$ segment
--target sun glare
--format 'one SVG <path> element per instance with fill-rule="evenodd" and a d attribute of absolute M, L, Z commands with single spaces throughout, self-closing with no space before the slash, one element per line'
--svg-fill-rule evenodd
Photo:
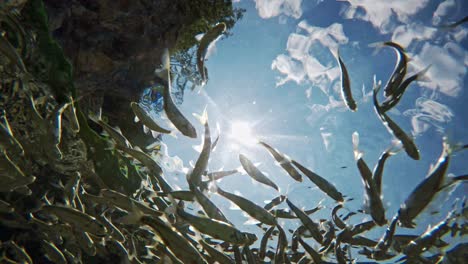
<path fill-rule="evenodd" d="M 239 148 L 239 145 L 250 146 L 255 145 L 257 141 L 256 136 L 255 136 L 251 126 L 252 125 L 247 122 L 243 121 L 236 121 L 231 124 L 231 127 L 230 136 L 233 140 L 233 148 Z"/>

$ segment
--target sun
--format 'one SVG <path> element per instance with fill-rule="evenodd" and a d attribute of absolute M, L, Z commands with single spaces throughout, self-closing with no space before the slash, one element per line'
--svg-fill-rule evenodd
<path fill-rule="evenodd" d="M 243 121 L 235 121 L 231 123 L 231 130 L 229 136 L 232 140 L 232 147 L 237 149 L 241 146 L 239 145 L 248 146 L 252 146 L 256 144 L 257 143 L 257 139 L 255 134 L 252 128 L 252 125 L 247 122 Z"/>

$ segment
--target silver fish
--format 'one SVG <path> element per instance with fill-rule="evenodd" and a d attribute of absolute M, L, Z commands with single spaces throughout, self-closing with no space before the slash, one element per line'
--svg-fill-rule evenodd
<path fill-rule="evenodd" d="M 221 264 L 231 264 L 233 263 L 233 259 L 232 259 L 227 255 L 220 251 L 216 249 L 210 245 L 202 239 L 199 240 L 199 241 L 202 246 L 204 250 L 206 250 L 209 255 L 210 255 L 214 262 Z"/>
<path fill-rule="evenodd" d="M 387 98 L 395 93 L 402 82 L 406 74 L 407 68 L 408 58 L 403 47 L 394 42 L 388 41 L 381 45 L 392 47 L 395 51 L 397 55 L 397 62 L 395 66 L 394 70 L 388 82 L 384 88 L 384 94 Z"/>
<path fill-rule="evenodd" d="M 317 223 L 316 223 L 306 214 L 299 208 L 289 201 L 289 199 L 286 199 L 287 204 L 300 220 L 305 227 L 310 231 L 313 237 L 317 242 L 322 243 L 323 239 L 322 234 L 321 234 Z"/>
<path fill-rule="evenodd" d="M 357 161 L 357 165 L 361 175 L 364 186 L 365 192 L 365 202 L 366 206 L 369 206 L 370 213 L 372 218 L 374 222 L 381 226 L 386 224 L 385 211 L 380 194 L 375 183 L 372 178 L 372 173 L 367 165 L 361 157 Z"/>
<path fill-rule="evenodd" d="M 436 165 L 432 167 L 425 179 L 415 187 L 415 188 L 400 207 L 399 214 L 399 220 L 402 226 L 411 228 L 414 227 L 413 219 L 417 217 L 422 210 L 431 202 L 433 198 L 440 189 L 444 181 L 445 175 L 450 161 L 450 157 L 452 150 L 449 144 L 444 139 L 443 145 L 443 149 Z"/>
<path fill-rule="evenodd" d="M 343 195 L 337 190 L 335 186 L 322 177 L 303 166 L 299 163 L 294 160 L 292 160 L 292 164 L 295 166 L 317 186 L 321 190 L 338 202 L 343 202 L 344 200 Z"/>
<path fill-rule="evenodd" d="M 60 206 L 50 205 L 46 205 L 41 208 L 41 211 L 55 215 L 61 219 L 64 222 L 72 224 L 76 228 L 81 230 L 84 232 L 88 232 L 101 237 L 107 235 L 107 230 L 104 225 L 97 220 L 93 217 L 78 210 L 72 208 Z"/>
<path fill-rule="evenodd" d="M 129 148 L 132 148 L 132 146 L 128 139 L 126 138 L 118 128 L 114 128 L 102 120 L 102 119 L 91 116 L 89 116 L 89 118 L 100 126 L 116 143 L 117 145 Z"/>
<path fill-rule="evenodd" d="M 150 226 L 161 238 L 166 246 L 170 248 L 177 258 L 178 258 L 184 263 L 202 264 L 207 263 L 200 254 L 196 248 L 181 235 L 181 234 L 158 218 L 156 218 L 149 216 L 143 215 L 140 219 L 140 223 Z"/>
<path fill-rule="evenodd" d="M 273 157 L 286 172 L 295 180 L 299 182 L 302 182 L 302 177 L 300 173 L 291 165 L 291 161 L 290 161 L 286 158 L 284 154 L 281 153 L 277 150 L 268 144 L 264 142 L 258 142 L 267 149 Z"/>
<path fill-rule="evenodd" d="M 215 41 L 226 29 L 226 24 L 222 22 L 212 28 L 204 35 L 200 41 L 199 48 L 198 46 L 196 57 L 197 63 L 197 67 L 203 82 L 205 83 L 207 80 L 207 76 L 206 69 L 204 65 L 204 62 L 207 51 L 210 44 L 211 43 Z"/>
<path fill-rule="evenodd" d="M 192 124 L 188 120 L 180 111 L 177 107 L 172 99 L 171 94 L 171 82 L 170 73 L 169 66 L 170 68 L 169 53 L 166 49 L 163 61 L 164 67 L 164 71 L 165 71 L 163 79 L 165 81 L 164 86 L 163 94 L 164 102 L 164 109 L 168 118 L 181 133 L 186 136 L 192 138 L 196 138 L 197 134 L 196 130 Z"/>
<path fill-rule="evenodd" d="M 374 108 L 378 116 L 389 132 L 401 142 L 406 153 L 412 158 L 416 160 L 420 159 L 419 151 L 414 142 L 391 118 L 382 111 L 379 104 L 377 100 L 377 93 L 380 89 L 380 85 L 374 85 L 373 94 Z"/>
<path fill-rule="evenodd" d="M 44 251 L 45 251 L 45 255 L 48 259 L 54 263 L 65 264 L 67 263 L 67 261 L 65 257 L 61 251 L 52 243 L 48 241 L 44 240 L 42 240 L 41 246 Z"/>
<path fill-rule="evenodd" d="M 15 137 L 8 121 L 6 117 L 6 113 L 4 112 L 2 117 L 3 121 L 4 124 L 0 123 L 0 146 L 6 150 L 6 152 L 11 152 L 11 154 L 19 154 L 20 156 L 24 156 L 24 149 L 23 147 Z"/>
<path fill-rule="evenodd" d="M 372 179 L 377 189 L 377 194 L 381 195 L 382 184 L 382 180 L 385 163 L 388 158 L 393 155 L 397 153 L 391 149 L 393 148 L 389 148 L 382 153 L 372 173 Z"/>
<path fill-rule="evenodd" d="M 239 159 L 241 164 L 243 168 L 251 178 L 259 182 L 269 186 L 279 191 L 279 190 L 278 186 L 259 170 L 245 155 L 241 154 L 239 154 Z"/>
<path fill-rule="evenodd" d="M 229 222 L 220 209 L 207 197 L 196 187 L 195 186 L 192 190 L 198 203 L 202 206 L 203 210 L 206 212 L 207 216 L 213 219 L 228 223 L 230 223 Z"/>
<path fill-rule="evenodd" d="M 298 235 L 298 240 L 299 242 L 315 263 L 321 263 L 323 262 L 322 257 L 322 255 L 316 251 L 313 247 L 308 244 L 299 236 Z"/>
<path fill-rule="evenodd" d="M 133 111 L 137 118 L 141 121 L 143 125 L 149 128 L 149 129 L 160 133 L 169 134 L 171 133 L 171 131 L 160 126 L 155 122 L 139 104 L 140 103 L 132 102 L 131 101 L 130 105 Z"/>
<path fill-rule="evenodd" d="M 265 258 L 267 245 L 268 241 L 269 240 L 271 235 L 276 227 L 277 226 L 271 226 L 264 234 L 261 240 L 260 245 L 258 256 L 259 256 L 260 260 L 262 260 Z"/>
<path fill-rule="evenodd" d="M 187 175 L 189 183 L 190 184 L 195 184 L 193 185 L 198 186 L 201 184 L 202 180 L 202 175 L 206 170 L 209 161 L 211 149 L 211 138 L 209 126 L 207 120 L 203 120 L 205 121 L 204 126 L 205 130 L 203 147 L 199 157 L 198 158 L 192 171 L 192 172 Z"/>
<path fill-rule="evenodd" d="M 410 242 L 410 243 L 403 248 L 403 253 L 408 256 L 418 256 L 424 251 L 430 248 L 436 241 L 438 239 L 450 231 L 450 227 L 449 226 L 453 219 L 454 221 L 453 212 L 450 212 L 446 218 L 426 231 L 426 232 Z"/>
<path fill-rule="evenodd" d="M 270 225 L 276 225 L 277 223 L 275 217 L 270 213 L 268 211 L 249 200 L 240 196 L 230 193 L 224 191 L 218 187 L 217 189 L 217 193 L 232 201 L 234 203 L 240 208 L 252 217 L 265 224 Z"/>
<path fill-rule="evenodd" d="M 338 49 L 337 54 L 337 60 L 339 64 L 341 72 L 341 94 L 344 101 L 347 107 L 352 111 L 357 111 L 357 105 L 355 101 L 352 96 L 350 81 L 349 75 L 345 65 L 341 58 Z"/>

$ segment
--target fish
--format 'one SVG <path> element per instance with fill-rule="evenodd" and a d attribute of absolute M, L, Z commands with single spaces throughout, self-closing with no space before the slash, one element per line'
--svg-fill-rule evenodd
<path fill-rule="evenodd" d="M 69 206 L 74 203 L 75 199 L 76 199 L 78 190 L 81 178 L 81 174 L 79 172 L 75 172 L 64 186 L 64 193 L 66 198 L 65 198 L 67 206 Z"/>
<path fill-rule="evenodd" d="M 124 136 L 119 128 L 115 128 L 111 126 L 105 122 L 99 117 L 94 117 L 96 116 L 89 115 L 89 117 L 92 121 L 96 123 L 114 140 L 118 147 L 119 146 L 125 147 L 128 148 L 132 148 L 132 145 L 128 139 Z"/>
<path fill-rule="evenodd" d="M 99 237 L 107 236 L 107 230 L 105 226 L 99 221 L 95 218 L 78 210 L 73 208 L 55 205 L 45 205 L 41 208 L 41 212 L 46 213 L 52 214 L 60 218 L 64 222 L 71 224 L 78 229 L 82 230 L 84 232 L 88 232 Z"/>
<path fill-rule="evenodd" d="M 424 251 L 430 248 L 436 241 L 438 239 L 450 231 L 450 224 L 454 219 L 453 215 L 453 211 L 451 211 L 444 220 L 441 221 L 437 224 L 430 228 L 424 233 L 418 237 L 413 240 L 403 248 L 403 253 L 410 257 L 414 256 L 418 256 Z"/>
<path fill-rule="evenodd" d="M 366 207 L 369 206 L 370 214 L 375 223 L 381 226 L 386 224 L 385 211 L 382 201 L 381 196 L 376 185 L 372 178 L 372 173 L 367 165 L 361 156 L 357 161 L 357 165 L 361 175 L 364 186 L 365 192 L 365 203 Z"/>
<path fill-rule="evenodd" d="M 33 261 L 27 252 L 24 247 L 20 247 L 16 242 L 12 240 L 7 240 L 9 241 L 3 242 L 3 245 L 11 249 L 14 255 L 19 262 L 20 263 L 24 263 L 31 264 L 34 262 Z"/>
<path fill-rule="evenodd" d="M 64 112 L 69 122 L 70 127 L 71 129 L 74 133 L 78 133 L 80 130 L 80 126 L 76 112 L 75 101 L 71 95 L 69 97 L 69 102 L 70 102 Z"/>
<path fill-rule="evenodd" d="M 372 255 L 374 259 L 383 259 L 387 254 L 388 249 L 389 249 L 393 242 L 393 237 L 396 230 L 396 228 L 398 221 L 398 216 L 395 216 L 392 220 L 390 224 L 387 228 L 386 231 L 377 244 L 374 248 L 373 254 Z"/>
<path fill-rule="evenodd" d="M 5 55 L 9 59 L 11 63 L 15 64 L 20 70 L 23 74 L 28 72 L 24 63 L 21 57 L 16 50 L 6 38 L 3 34 L 0 34 L 0 52 Z"/>
<path fill-rule="evenodd" d="M 260 245 L 259 251 L 258 255 L 260 259 L 261 260 L 263 261 L 266 255 L 266 250 L 268 241 L 270 238 L 276 226 L 271 226 L 264 234 L 261 240 Z"/>
<path fill-rule="evenodd" d="M 415 160 L 419 160 L 420 156 L 419 151 L 414 142 L 389 116 L 387 116 L 385 112 L 381 111 L 380 106 L 377 100 L 377 93 L 380 89 L 380 85 L 376 85 L 374 79 L 373 100 L 374 104 L 374 108 L 378 116 L 389 132 L 402 143 L 404 149 L 408 155 L 410 157 Z"/>
<path fill-rule="evenodd" d="M 437 162 L 428 173 L 425 179 L 416 186 L 400 207 L 398 212 L 400 224 L 404 227 L 413 228 L 414 226 L 413 219 L 417 217 L 422 210 L 430 203 L 443 184 L 446 172 L 450 162 L 450 156 L 453 150 L 445 137 L 443 143 L 442 152 Z"/>
<path fill-rule="evenodd" d="M 207 216 L 213 219 L 228 223 L 230 223 L 220 209 L 207 197 L 196 187 L 195 186 L 192 190 L 195 196 L 197 202 L 201 205 Z"/>
<path fill-rule="evenodd" d="M 73 230 L 75 240 L 80 248 L 89 256 L 95 256 L 97 252 L 97 248 L 93 240 L 87 232 L 84 232 L 80 230 Z"/>
<path fill-rule="evenodd" d="M 34 182 L 35 182 L 36 178 L 35 176 L 23 177 L 17 177 L 13 179 L 10 178 L 8 181 L 8 177 L 3 177 L 3 174 L 0 179 L 0 193 L 5 192 L 11 192 L 17 190 Z"/>
<path fill-rule="evenodd" d="M 251 244 L 257 240 L 255 235 L 255 240 L 251 238 L 253 238 L 253 234 L 248 234 L 237 229 L 235 227 L 228 223 L 202 216 L 195 216 L 190 214 L 186 212 L 181 208 L 177 208 L 177 214 L 183 219 L 188 222 L 196 229 L 200 232 L 208 235 L 214 238 L 238 245 L 244 245 Z"/>
<path fill-rule="evenodd" d="M 15 137 L 12 130 L 10 125 L 6 116 L 6 114 L 3 110 L 3 115 L 1 119 L 3 119 L 3 123 L 4 124 L 0 123 L 0 145 L 7 153 L 9 152 L 12 154 L 19 154 L 20 156 L 24 156 L 24 149 L 23 147 Z"/>
<path fill-rule="evenodd" d="M 241 164 L 243 168 L 251 178 L 257 181 L 273 188 L 278 191 L 279 191 L 279 187 L 265 175 L 244 155 L 243 154 L 239 154 L 239 159 Z"/>
<path fill-rule="evenodd" d="M 0 149 L 0 174 L 3 178 L 3 181 L 14 180 L 14 179 L 23 178 L 28 178 L 18 165 L 14 163 L 10 157 L 7 153 L 5 149 Z"/>
<path fill-rule="evenodd" d="M 431 65 L 430 65 L 425 68 L 419 72 L 405 79 L 392 95 L 382 102 L 380 108 L 382 112 L 387 112 L 398 104 L 407 88 L 413 81 L 422 80 L 425 76 L 428 70 L 430 69 Z"/>
<path fill-rule="evenodd" d="M 326 252 L 332 245 L 333 239 L 335 239 L 335 228 L 332 222 L 330 221 L 325 221 L 325 222 L 321 224 L 323 230 L 325 231 L 323 235 L 324 240 L 323 241 L 323 247 L 319 249 L 319 252 Z"/>
<path fill-rule="evenodd" d="M 189 185 L 192 184 L 199 187 L 202 181 L 202 176 L 206 169 L 208 165 L 209 160 L 211 151 L 211 138 L 210 131 L 207 119 L 206 108 L 203 115 L 204 116 L 203 120 L 205 131 L 203 145 L 202 150 L 199 156 L 191 173 L 187 174 L 187 180 L 189 183 Z"/>
<path fill-rule="evenodd" d="M 401 84 L 406 74 L 407 68 L 407 64 L 409 60 L 403 47 L 397 43 L 390 41 L 385 41 L 387 42 L 376 43 L 369 45 L 372 47 L 380 47 L 387 46 L 392 48 L 395 50 L 397 57 L 397 62 L 390 78 L 384 88 L 384 95 L 387 97 L 394 95 L 398 88 Z"/>
<path fill-rule="evenodd" d="M 299 182 L 302 182 L 302 177 L 300 173 L 291 165 L 291 161 L 286 158 L 285 155 L 281 153 L 277 150 L 271 146 L 264 142 L 260 141 L 259 144 L 265 147 L 284 170 L 295 180 Z"/>
<path fill-rule="evenodd" d="M 188 120 L 180 111 L 177 107 L 172 99 L 171 94 L 171 82 L 169 66 L 170 68 L 170 62 L 169 53 L 167 49 L 165 49 L 163 57 L 164 77 L 163 75 L 164 85 L 163 93 L 164 103 L 164 110 L 168 118 L 181 133 L 186 136 L 192 138 L 197 138 L 197 133 L 195 127 Z"/>
<path fill-rule="evenodd" d="M 200 41 L 199 47 L 198 47 L 196 55 L 197 67 L 203 82 L 205 84 L 208 78 L 207 77 L 206 69 L 204 65 L 205 58 L 209 45 L 212 43 L 220 36 L 225 32 L 226 28 L 226 23 L 222 22 L 217 24 L 217 25 L 213 27 L 206 33 L 204 35 Z"/>
<path fill-rule="evenodd" d="M 121 231 L 108 219 L 103 214 L 96 216 L 99 221 L 105 226 L 108 231 L 109 235 L 112 236 L 113 240 L 123 243 L 126 241 L 125 237 Z"/>
<path fill-rule="evenodd" d="M 312 236 L 315 240 L 321 244 L 323 240 L 322 234 L 321 234 L 317 223 L 316 223 L 306 214 L 299 208 L 289 201 L 289 199 L 286 199 L 287 204 L 300 220 L 303 225 L 310 231 Z"/>
<path fill-rule="evenodd" d="M 249 246 L 244 246 L 243 249 L 244 256 L 246 257 L 247 263 L 258 263 L 257 259 L 256 258 L 252 252 L 252 251 Z"/>
<path fill-rule="evenodd" d="M 223 196 L 231 201 L 248 214 L 252 217 L 263 223 L 271 226 L 277 224 L 275 217 L 269 212 L 263 208 L 259 206 L 253 202 L 243 197 L 224 191 L 219 187 L 217 187 L 217 193 Z"/>
<path fill-rule="evenodd" d="M 374 182 L 377 189 L 377 192 L 380 196 L 382 193 L 382 182 L 383 172 L 386 160 L 391 156 L 396 154 L 398 151 L 393 150 L 392 148 L 388 148 L 383 152 L 379 158 L 379 159 L 373 170 L 372 175 L 372 181 Z"/>
<path fill-rule="evenodd" d="M 282 203 L 286 198 L 286 196 L 282 195 L 279 196 L 273 199 L 267 204 L 264 207 L 265 210 L 269 210 L 278 205 Z"/>
<path fill-rule="evenodd" d="M 288 246 L 288 243 L 285 231 L 283 229 L 280 225 L 276 225 L 279 232 L 278 239 L 277 247 L 275 255 L 275 263 L 290 263 L 290 262 L 286 253 L 286 250 Z"/>
<path fill-rule="evenodd" d="M 337 50 L 336 55 L 337 61 L 338 61 L 341 72 L 341 93 L 343 100 L 348 108 L 349 109 L 354 112 L 357 111 L 357 105 L 355 101 L 352 96 L 350 81 L 350 80 L 347 69 L 345 65 L 340 56 L 339 50 Z"/>
<path fill-rule="evenodd" d="M 131 102 L 130 105 L 134 114 L 142 124 L 150 129 L 150 130 L 158 132 L 158 133 L 169 134 L 171 133 L 171 130 L 166 129 L 157 124 L 148 114 L 140 105 L 139 103 L 135 102 Z"/>
<path fill-rule="evenodd" d="M 133 157 L 139 161 L 148 169 L 153 173 L 151 175 L 155 177 L 158 182 L 158 184 L 164 192 L 171 192 L 173 189 L 168 182 L 164 179 L 161 167 L 158 165 L 156 161 L 147 154 L 142 151 L 138 149 L 130 148 L 123 146 L 117 145 L 118 149 L 123 151 L 129 155 Z"/>
<path fill-rule="evenodd" d="M 204 250 L 206 250 L 209 255 L 210 255 L 214 262 L 216 262 L 220 264 L 231 264 L 235 261 L 234 260 L 222 252 L 209 245 L 204 239 L 200 239 L 199 242 L 202 246 Z"/>
<path fill-rule="evenodd" d="M 42 249 L 45 251 L 45 255 L 48 259 L 54 263 L 61 264 L 65 264 L 68 262 L 63 254 L 53 243 L 43 239 L 41 245 Z"/>
<path fill-rule="evenodd" d="M 229 176 L 235 174 L 239 172 L 237 169 L 233 170 L 221 171 L 211 172 L 207 173 L 206 176 L 213 181 L 216 181 L 221 179 L 227 176 Z"/>
<path fill-rule="evenodd" d="M 10 203 L 6 202 L 7 201 L 0 200 L 0 213 L 10 213 L 14 212 L 14 207 L 11 206 Z"/>
<path fill-rule="evenodd" d="M 341 229 L 345 229 L 347 226 L 343 221 L 337 214 L 338 210 L 344 207 L 343 206 L 342 204 L 341 204 L 339 204 L 335 206 L 332 211 L 332 219 L 334 223 L 337 227 Z"/>
<path fill-rule="evenodd" d="M 168 193 L 162 192 L 157 192 L 157 196 L 168 197 L 168 195 L 170 195 L 175 199 L 179 200 L 188 201 L 190 202 L 195 201 L 195 193 L 189 190 L 179 190 L 177 191 L 172 191 Z"/>
<path fill-rule="evenodd" d="M 338 202 L 343 202 L 344 200 L 342 193 L 337 190 L 335 186 L 322 177 L 308 169 L 296 161 L 292 159 L 292 164 L 295 166 L 317 186 L 321 190 L 331 197 L 333 199 Z"/>
<path fill-rule="evenodd" d="M 95 200 L 96 201 L 100 201 L 101 203 L 112 204 L 120 208 L 129 212 L 133 211 L 135 206 L 145 214 L 151 215 L 155 217 L 159 217 L 163 215 L 162 212 L 151 208 L 138 201 L 137 201 L 122 193 L 113 190 L 107 189 L 101 189 L 101 196 L 95 196 L 87 193 L 83 193 L 84 196 Z"/>
<path fill-rule="evenodd" d="M 143 215 L 139 220 L 142 224 L 150 226 L 161 238 L 166 246 L 170 248 L 170 249 L 175 255 L 179 259 L 184 263 L 192 263 L 196 264 L 200 263 L 207 263 L 203 258 L 196 248 L 189 242 L 177 231 L 173 228 L 169 226 L 161 220 L 147 215 Z"/>
<path fill-rule="evenodd" d="M 438 27 L 442 28 L 451 29 L 458 27 L 458 26 L 463 24 L 464 23 L 468 22 L 468 16 L 465 16 L 465 17 L 453 23 L 442 25 Z"/>
<path fill-rule="evenodd" d="M 299 242 L 315 263 L 323 263 L 322 256 L 322 255 L 315 250 L 315 249 L 308 244 L 299 236 L 298 235 L 298 240 Z"/>

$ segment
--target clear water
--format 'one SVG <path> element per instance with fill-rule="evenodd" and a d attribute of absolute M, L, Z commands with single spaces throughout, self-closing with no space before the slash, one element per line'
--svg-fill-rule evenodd
<path fill-rule="evenodd" d="M 467 101 L 468 23 L 449 30 L 438 27 L 462 19 L 468 12 L 468 2 L 460 0 L 438 1 L 421 0 L 397 1 L 350 0 L 346 1 L 255 0 L 240 0 L 234 5 L 248 10 L 232 30 L 233 36 L 219 40 L 206 63 L 210 78 L 206 86 L 191 91 L 187 89 L 180 109 L 197 127 L 198 139 L 189 139 L 179 134 L 178 139 L 166 135 L 162 140 L 168 147 L 169 155 L 178 157 L 185 162 L 182 167 L 190 168 L 188 161 L 195 162 L 199 154 L 190 146 L 199 146 L 202 142 L 203 127 L 191 113 L 200 114 L 206 106 L 213 139 L 220 133 L 218 146 L 211 156 L 209 171 L 224 169 L 229 170 L 239 167 L 238 153 L 245 154 L 281 188 L 281 194 L 285 194 L 300 207 L 311 209 L 320 202 L 327 207 L 315 214 L 314 219 L 328 219 L 335 203 L 305 178 L 302 183 L 295 182 L 277 165 L 267 151 L 252 139 L 263 140 L 333 183 L 346 197 L 356 199 L 346 203 L 344 212 L 357 210 L 362 206 L 364 189 L 354 160 L 351 136 L 355 130 L 360 134 L 360 148 L 369 167 L 373 168 L 381 153 L 392 144 L 393 138 L 379 120 L 373 108 L 371 89 L 374 75 L 385 84 L 393 71 L 396 60 L 395 52 L 390 48 L 383 48 L 375 54 L 369 44 L 381 41 L 394 41 L 405 47 L 410 58 L 408 76 L 430 65 L 426 82 L 412 82 L 399 105 L 389 112 L 392 119 L 414 138 L 421 153 L 421 161 L 412 160 L 402 151 L 388 160 L 383 177 L 383 192 L 387 219 L 391 218 L 415 186 L 424 179 L 431 165 L 436 163 L 442 149 L 442 137 L 447 136 L 452 143 L 468 142 Z M 455 200 L 468 194 L 468 185 L 463 184 L 438 196 L 416 220 L 418 225 L 415 229 L 397 228 L 398 234 L 421 234 L 429 226 L 443 219 Z M 254 182 L 246 175 L 238 174 L 224 179 L 218 183 L 225 191 L 237 192 L 261 205 L 279 195 L 275 190 Z M 338 47 L 349 72 L 353 95 L 358 105 L 358 111 L 354 113 L 346 109 L 340 95 L 340 72 L 333 54 Z M 237 210 L 233 210 L 228 201 L 212 193 L 212 199 L 235 225 L 243 230 L 263 234 L 257 226 L 243 224 L 249 219 Z M 453 157 L 448 172 L 455 175 L 466 174 L 468 153 L 458 152 Z M 172 173 L 168 180 L 175 186 L 186 189 L 185 170 L 181 168 L 177 173 Z M 385 228 L 376 228 L 365 235 L 372 239 L 379 239 Z M 352 217 L 349 223 L 354 224 L 371 218 L 367 215 L 359 214 Z M 300 225 L 299 221 L 283 220 L 285 227 L 291 230 Z"/>

